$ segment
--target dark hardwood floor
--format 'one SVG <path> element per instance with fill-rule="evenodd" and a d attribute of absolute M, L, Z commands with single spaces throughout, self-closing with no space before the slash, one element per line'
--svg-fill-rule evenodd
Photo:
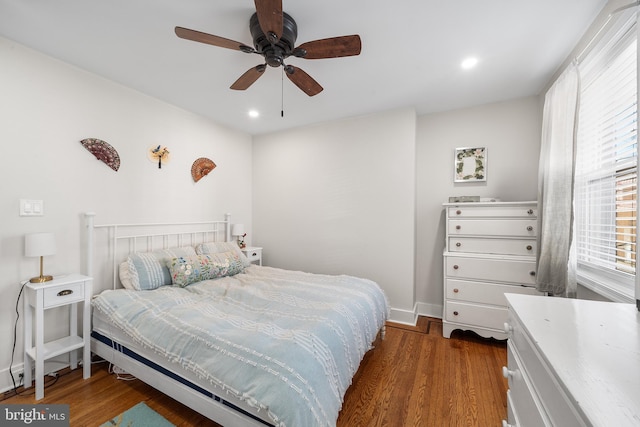
<path fill-rule="evenodd" d="M 366 354 L 347 394 L 337 423 L 339 427 L 411 426 L 420 427 L 462 426 L 497 427 L 506 416 L 506 397 L 507 383 L 500 370 L 507 364 L 506 342 L 484 339 L 472 333 L 455 331 L 451 339 L 443 339 L 441 320 L 421 317 L 416 328 L 388 323 L 385 340 L 376 342 L 375 348 Z M 62 371 L 57 379 L 47 378 L 45 398 L 37 403 L 70 403 L 71 426 L 97 426 L 142 401 L 179 427 L 196 426 L 213 427 L 218 425 L 138 380 L 123 381 L 108 372 L 107 363 L 93 365 L 91 378 L 83 381 L 81 369 Z M 17 403 L 34 403 L 33 388 L 23 390 L 19 388 L 19 395 L 5 398 L 0 404 Z"/>

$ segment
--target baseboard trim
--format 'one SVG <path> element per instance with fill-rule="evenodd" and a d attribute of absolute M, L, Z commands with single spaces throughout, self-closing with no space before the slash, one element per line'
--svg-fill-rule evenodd
<path fill-rule="evenodd" d="M 417 322 L 418 316 L 416 312 L 416 308 L 415 305 L 413 310 L 405 310 L 393 308 L 390 309 L 390 317 L 388 320 L 392 322 L 397 323 L 414 326 L 416 326 Z"/>
<path fill-rule="evenodd" d="M 418 315 L 437 318 L 442 318 L 443 309 L 443 305 L 422 303 L 418 302 L 416 305 L 416 311 Z"/>
<path fill-rule="evenodd" d="M 13 390 L 14 386 L 11 380 L 11 376 L 9 371 L 9 367 L 4 369 L 0 370 L 0 393 L 5 393 L 10 390 Z M 14 365 L 11 371 L 16 381 L 16 386 L 21 386 L 20 377 L 24 370 L 24 366 L 22 363 L 18 365 Z"/>

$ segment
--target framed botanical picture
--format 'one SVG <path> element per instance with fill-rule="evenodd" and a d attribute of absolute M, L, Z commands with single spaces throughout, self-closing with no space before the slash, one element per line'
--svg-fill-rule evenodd
<path fill-rule="evenodd" d="M 454 182 L 471 182 L 486 181 L 487 167 L 487 147 L 471 147 L 467 148 L 455 148 L 454 169 Z"/>

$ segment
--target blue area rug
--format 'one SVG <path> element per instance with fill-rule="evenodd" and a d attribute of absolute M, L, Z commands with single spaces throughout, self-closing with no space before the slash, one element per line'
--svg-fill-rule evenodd
<path fill-rule="evenodd" d="M 141 402 L 133 407 L 103 424 L 99 427 L 112 427 L 116 426 L 129 427 L 176 427 L 171 423 L 166 420 L 166 419 L 149 407 L 143 402 Z"/>

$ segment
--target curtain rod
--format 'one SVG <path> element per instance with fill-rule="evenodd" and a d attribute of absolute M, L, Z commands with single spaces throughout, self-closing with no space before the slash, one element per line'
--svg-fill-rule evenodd
<path fill-rule="evenodd" d="M 629 4 L 625 5 L 618 8 L 611 12 L 608 16 L 606 20 L 602 25 L 595 35 L 591 38 L 587 44 L 575 57 L 574 62 L 579 63 L 581 58 L 596 40 L 599 39 L 600 34 L 604 31 L 615 14 L 616 15 L 618 13 L 633 7 L 636 7 L 640 5 L 640 0 L 639 0 Z"/>

